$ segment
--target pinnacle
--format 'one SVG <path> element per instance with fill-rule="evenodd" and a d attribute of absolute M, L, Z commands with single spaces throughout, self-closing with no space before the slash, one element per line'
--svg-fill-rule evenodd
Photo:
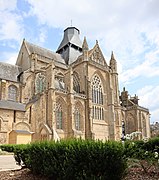
<path fill-rule="evenodd" d="M 83 50 L 89 50 L 88 45 L 86 38 L 85 36 L 84 39 L 82 47 Z"/>
<path fill-rule="evenodd" d="M 112 50 L 111 59 L 111 60 L 115 60 L 113 51 Z"/>

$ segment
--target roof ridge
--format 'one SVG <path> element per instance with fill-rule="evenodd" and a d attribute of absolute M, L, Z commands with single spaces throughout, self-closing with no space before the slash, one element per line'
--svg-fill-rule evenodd
<path fill-rule="evenodd" d="M 50 52 L 53 53 L 57 54 L 57 53 L 51 50 L 40 46 L 32 43 L 26 40 L 24 41 L 29 44 L 39 48 Z"/>
<path fill-rule="evenodd" d="M 57 60 L 57 62 L 63 62 L 61 63 L 65 64 L 65 60 L 63 58 L 60 54 L 50 50 L 37 45 L 29 42 L 27 41 L 25 41 L 25 45 L 28 49 L 29 50 L 29 54 L 34 53 L 38 55 L 43 56 L 45 58 L 52 60 Z"/>

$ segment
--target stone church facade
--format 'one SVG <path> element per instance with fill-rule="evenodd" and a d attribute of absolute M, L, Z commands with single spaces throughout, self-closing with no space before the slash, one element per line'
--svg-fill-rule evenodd
<path fill-rule="evenodd" d="M 138 96 L 130 97 L 125 89 L 120 94 L 118 84 L 117 62 L 112 51 L 109 64 L 107 64 L 97 40 L 93 48 L 89 49 L 86 39 L 82 43 L 79 37 L 79 30 L 74 27 L 68 27 L 64 32 L 64 37 L 56 52 L 51 51 L 35 45 L 28 42 L 24 39 L 21 46 L 17 60 L 16 65 L 12 65 L 1 62 L 0 65 L 0 144 L 9 143 L 10 133 L 14 130 L 19 130 L 22 132 L 28 132 L 32 133 L 32 141 L 37 140 L 70 138 L 75 137 L 75 138 L 109 140 L 107 139 L 120 140 L 122 135 L 122 122 L 125 126 L 125 134 L 137 131 L 141 132 L 140 138 L 150 137 L 149 110 L 138 105 Z"/>

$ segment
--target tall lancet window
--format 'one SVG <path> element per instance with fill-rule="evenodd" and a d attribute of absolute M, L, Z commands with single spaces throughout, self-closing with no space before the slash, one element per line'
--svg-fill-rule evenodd
<path fill-rule="evenodd" d="M 75 71 L 73 74 L 73 88 L 75 92 L 80 93 L 80 80 L 78 75 Z"/>
<path fill-rule="evenodd" d="M 92 110 L 92 115 L 93 119 L 102 120 L 104 120 L 104 116 L 103 101 L 103 92 L 102 83 L 100 79 L 97 75 L 95 75 L 92 80 L 91 84 L 92 90 L 92 101 L 93 105 Z"/>
<path fill-rule="evenodd" d="M 36 93 L 42 93 L 46 88 L 46 81 L 45 76 L 40 73 L 38 75 L 37 73 L 36 80 Z"/>
<path fill-rule="evenodd" d="M 10 85 L 8 89 L 8 100 L 15 101 L 17 101 L 17 87 L 13 85 Z"/>
<path fill-rule="evenodd" d="M 62 129 L 63 128 L 62 125 L 62 119 L 63 115 L 62 111 L 62 107 L 60 103 L 56 103 L 56 128 L 58 129 Z"/>
<path fill-rule="evenodd" d="M 102 86 L 100 78 L 96 75 L 95 75 L 92 81 L 92 102 L 96 104 L 103 104 L 103 93 Z"/>
<path fill-rule="evenodd" d="M 76 108 L 75 111 L 74 115 L 75 123 L 75 128 L 76 130 L 80 130 L 80 112 L 78 108 Z"/>

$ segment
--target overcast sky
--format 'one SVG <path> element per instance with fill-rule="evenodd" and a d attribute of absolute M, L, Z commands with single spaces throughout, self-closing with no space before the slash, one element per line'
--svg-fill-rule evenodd
<path fill-rule="evenodd" d="M 80 30 L 81 41 L 85 35 L 86 36 L 90 49 L 94 46 L 97 39 L 108 64 L 110 59 L 111 51 L 113 51 L 118 64 L 120 92 L 124 86 L 131 96 L 138 95 L 140 100 L 139 105 L 149 108 L 151 115 L 151 123 L 158 121 L 159 123 L 159 0 L 82 0 L 78 1 L 72 0 L 0 0 L 0 61 L 15 64 L 17 55 L 24 37 L 28 41 L 49 49 L 53 51 L 56 51 L 63 37 L 63 30 L 72 24 Z"/>

